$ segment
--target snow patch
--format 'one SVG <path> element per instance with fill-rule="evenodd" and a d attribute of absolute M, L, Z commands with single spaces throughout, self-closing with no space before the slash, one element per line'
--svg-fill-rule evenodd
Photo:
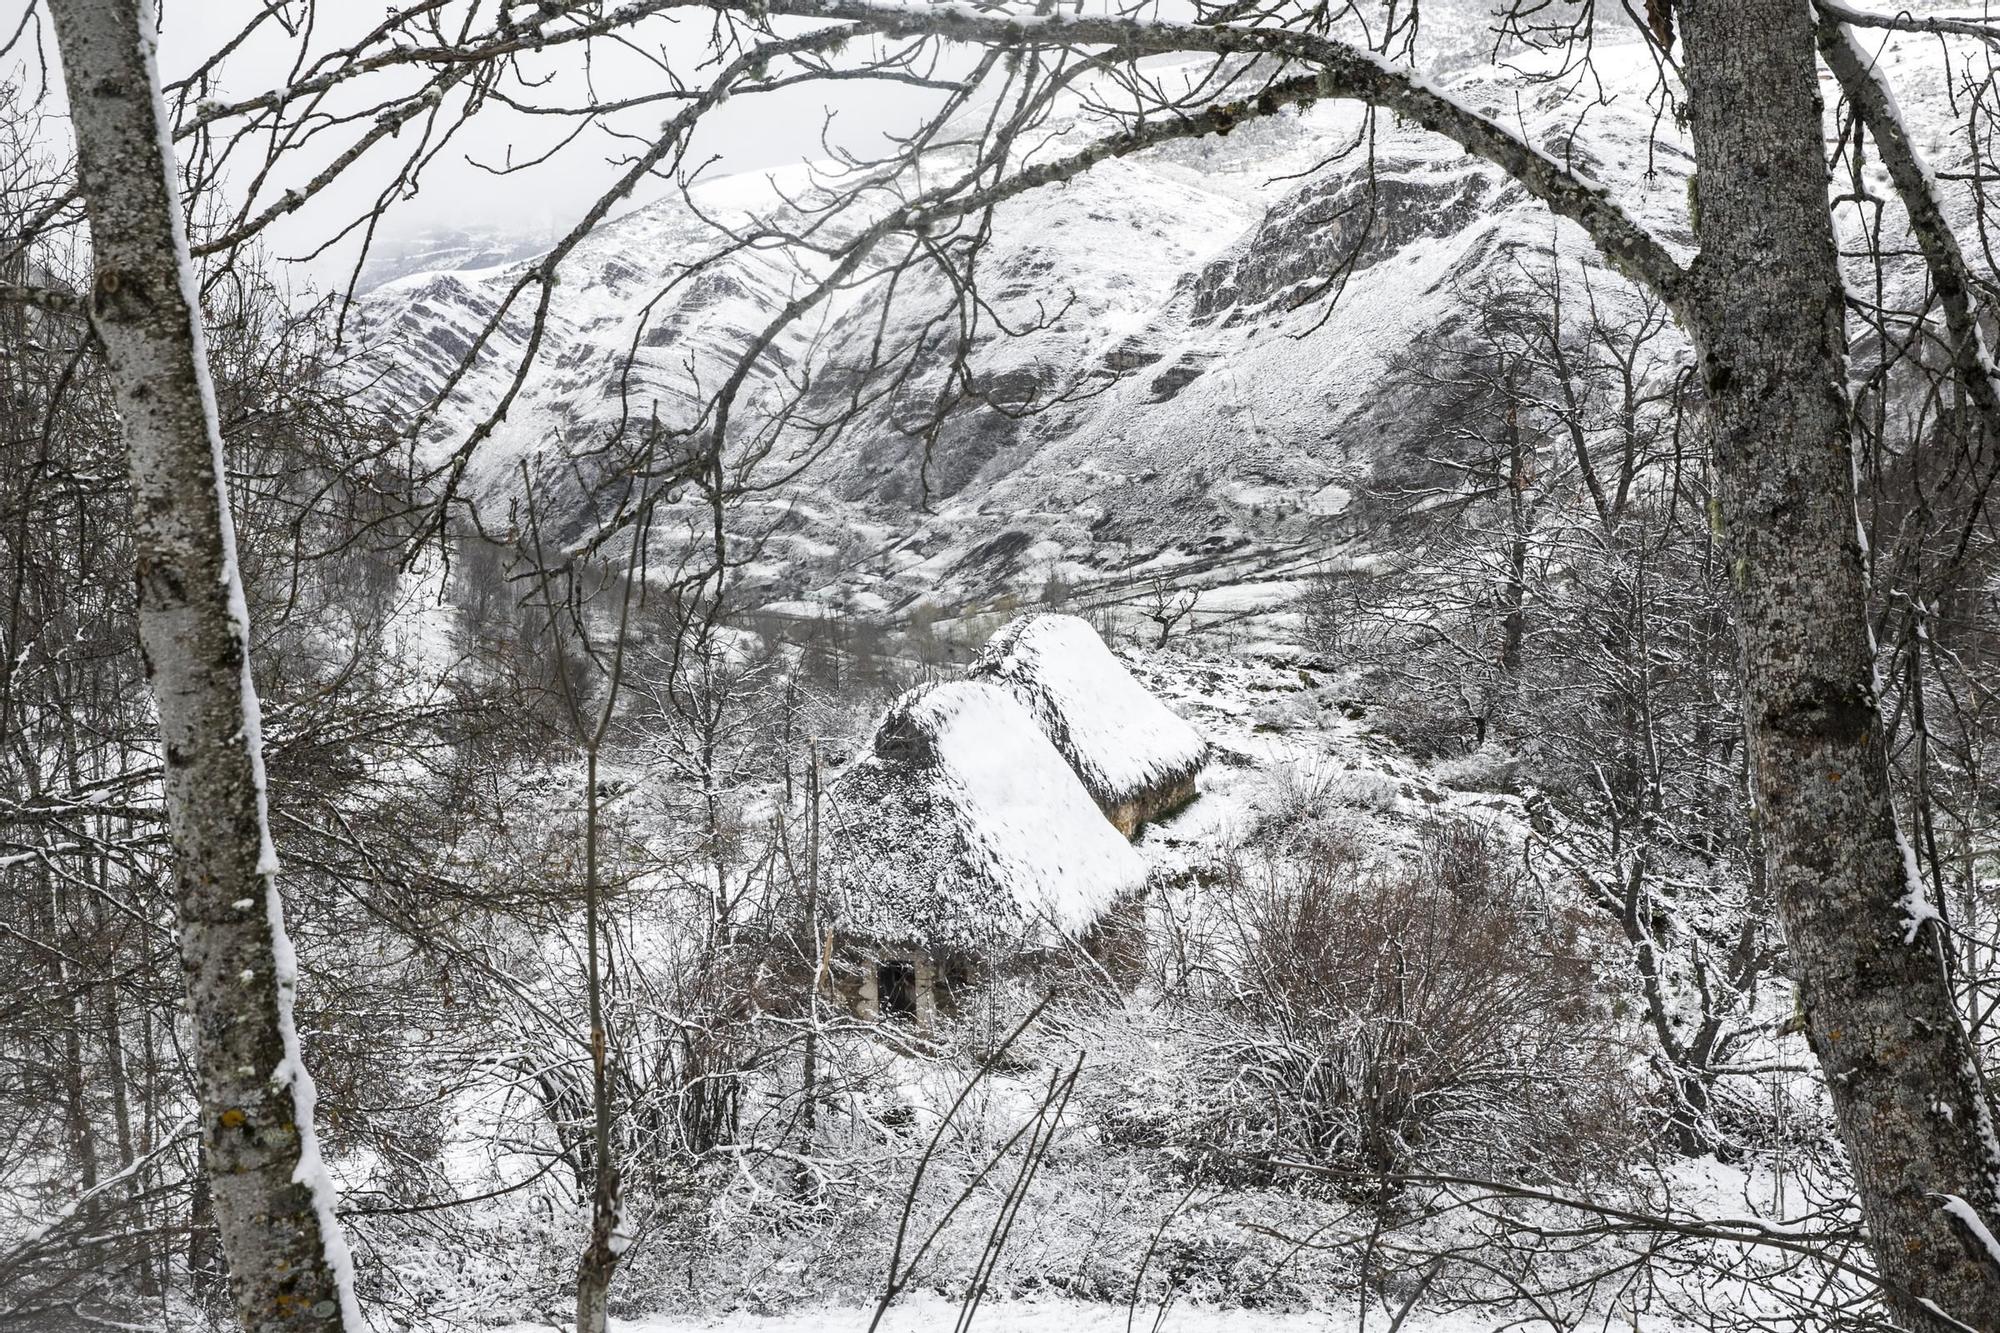
<path fill-rule="evenodd" d="M 1967 1229 L 1984 1247 L 1988 1256 L 1996 1265 L 2000 1265 L 2000 1242 L 1970 1203 L 1956 1195 L 1944 1194 L 1938 1196 L 1943 1210 Z"/>

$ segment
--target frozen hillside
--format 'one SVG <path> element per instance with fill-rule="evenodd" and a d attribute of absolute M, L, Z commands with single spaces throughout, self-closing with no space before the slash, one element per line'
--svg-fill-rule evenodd
<path fill-rule="evenodd" d="M 503 226 L 490 221 L 459 226 L 431 226 L 390 241 L 378 242 L 357 278 L 357 289 L 365 293 L 414 274 L 483 269 L 530 259 L 546 250 L 554 236 L 547 226 L 530 229 Z"/>
<path fill-rule="evenodd" d="M 932 438 L 909 421 L 946 389 L 939 347 L 927 344 L 896 406 L 870 408 L 794 483 L 755 503 L 742 526 L 771 536 L 745 574 L 760 600 L 795 611 L 830 605 L 882 611 L 922 598 L 948 608 L 1051 581 L 1115 590 L 1156 571 L 1218 585 L 1283 577 L 1339 537 L 1338 516 L 1384 452 L 1419 448 L 1427 432 L 1425 406 L 1388 386 L 1390 368 L 1415 338 L 1462 322 L 1483 286 L 1588 255 L 1582 236 L 1441 138 L 1386 119 L 1375 126 L 1371 153 L 1323 161 L 1361 126 L 1351 105 L 1325 104 L 1125 159 L 1002 205 L 978 272 L 989 309 L 968 362 L 979 401 L 949 407 Z M 628 214 L 584 241 L 561 268 L 536 363 L 472 468 L 471 488 L 496 517 L 518 492 L 526 459 L 561 535 L 580 533 L 623 492 L 619 448 L 659 423 L 687 428 L 764 324 L 816 271 L 795 252 L 757 246 L 721 257 L 710 220 L 736 225 L 809 187 L 805 171 L 718 180 Z M 1686 239 L 1686 151 L 1645 99 L 1654 71 L 1640 46 L 1607 40 L 1597 51 L 1602 99 L 1549 86 L 1517 108 L 1531 137 L 1643 201 L 1642 219 L 1675 246 Z M 385 285 L 368 302 L 373 331 L 392 351 L 390 389 L 406 407 L 430 401 L 523 266 L 415 274 Z M 880 295 L 873 289 L 787 328 L 753 369 L 766 404 L 810 363 L 823 399 L 877 336 Z M 532 288 L 474 370 L 447 399 L 434 440 L 455 440 L 497 409 L 531 333 Z M 916 269 L 899 286 L 884 338 L 911 340 L 952 298 L 936 273 Z M 1514 82 L 1495 67 L 1469 66 L 1449 79 L 1457 97 L 1515 115 Z M 1094 132 L 1082 115 L 1037 152 L 1061 155 Z M 772 473 L 799 464 L 782 443 L 764 461 Z M 1337 294 L 1326 280 L 1348 264 Z"/>

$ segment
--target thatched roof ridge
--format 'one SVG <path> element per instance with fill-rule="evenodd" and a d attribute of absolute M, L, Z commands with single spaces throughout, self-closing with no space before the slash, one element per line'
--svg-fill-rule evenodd
<path fill-rule="evenodd" d="M 1109 823 L 1062 757 L 1011 693 L 989 682 L 962 681 L 917 688 L 896 699 L 879 725 L 872 749 L 830 784 L 826 811 L 829 914 L 838 932 L 884 944 L 918 944 L 937 952 L 979 952 L 1038 947 L 1061 935 L 1080 936 L 1121 898 L 1145 888 L 1147 865 Z"/>
<path fill-rule="evenodd" d="M 1188 779 L 1206 763 L 1207 745 L 1199 733 L 1136 680 L 1088 622 L 1071 615 L 1039 612 L 1014 621 L 993 636 L 970 669 L 971 676 L 1004 684 L 1027 708 L 1103 809 L 1109 809 Z"/>

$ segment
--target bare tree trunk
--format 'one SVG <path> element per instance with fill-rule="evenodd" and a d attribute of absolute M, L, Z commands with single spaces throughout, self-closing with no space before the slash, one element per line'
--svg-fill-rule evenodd
<path fill-rule="evenodd" d="M 603 974 L 599 950 L 601 895 L 598 867 L 598 760 L 603 728 L 592 734 L 586 758 L 586 855 L 587 999 L 589 1012 L 593 1110 L 591 1227 L 589 1241 L 579 1261 L 576 1290 L 576 1333 L 605 1333 L 608 1315 L 608 1294 L 623 1250 L 619 1166 L 612 1152 L 612 1113 L 608 1080 L 607 1043 L 603 1005 Z"/>
<path fill-rule="evenodd" d="M 1519 421 L 1518 366 L 1510 364 L 1505 378 L 1503 438 L 1506 446 L 1509 540 L 1506 571 L 1502 589 L 1503 619 L 1500 667 L 1503 677 L 1501 693 L 1511 696 L 1517 688 L 1523 661 L 1527 561 L 1529 537 L 1526 490 L 1530 484 L 1530 463 Z"/>
<path fill-rule="evenodd" d="M 1698 167 L 1697 341 L 1710 403 L 1721 517 L 1733 561 L 1745 682 L 1744 717 L 1760 830 L 1811 1043 L 1825 1071 L 1878 1267 L 1900 1320 L 1914 1328 L 1964 1327 L 2000 1330 L 2000 1261 L 1982 1232 L 1999 1225 L 1988 1104 L 1952 1000 L 1933 909 L 1906 863 L 1895 822 L 1876 695 L 1850 459 L 1843 297 L 1829 212 L 1811 10 L 1790 0 L 1688 0 L 1683 6 L 1687 78 Z"/>
<path fill-rule="evenodd" d="M 819 904 L 821 779 L 816 738 L 809 738 L 807 776 L 807 880 L 806 926 L 813 953 L 813 974 L 808 993 L 807 1025 L 804 1036 L 802 1091 L 804 1098 L 805 1154 L 810 1155 L 815 1151 L 817 1126 L 817 1041 L 819 1025 L 818 1001 L 826 970 L 826 952 L 820 944 Z"/>
<path fill-rule="evenodd" d="M 104 1022 L 107 1047 L 106 1076 L 111 1092 L 119 1169 L 124 1172 L 139 1158 L 133 1123 L 129 1078 L 118 983 L 114 980 L 104 986 Z M 147 1297 L 158 1295 L 152 1229 L 143 1222 L 147 1206 L 142 1183 L 135 1177 L 128 1186 L 126 1204 L 137 1224 L 136 1244 L 140 1257 L 137 1277 L 139 1294 Z M 99 858 L 100 878 L 104 876 L 105 859 Z"/>
<path fill-rule="evenodd" d="M 71 1162 L 77 1170 L 80 1194 L 92 1192 L 100 1181 L 95 1139 L 85 1095 L 86 1070 L 84 1066 L 83 1033 L 85 1022 L 83 985 L 72 975 L 63 951 L 48 950 L 49 972 L 46 983 L 55 1006 L 68 1010 L 61 1023 L 63 1050 L 61 1066 L 54 1076 L 61 1088 L 65 1134 Z M 48 913 L 45 938 L 51 942 L 63 939 L 61 897 L 57 882 L 45 865 L 40 875 Z"/>
<path fill-rule="evenodd" d="M 576 1281 L 576 1333 L 606 1333 L 609 1290 L 631 1237 L 623 1215 L 620 1166 L 612 1144 L 615 1115 L 604 998 L 607 981 L 604 955 L 600 759 L 617 712 L 634 607 L 641 584 L 645 532 L 634 533 L 620 588 L 619 610 L 606 661 L 588 643 L 588 595 L 578 583 L 565 583 L 566 598 L 575 598 L 566 630 L 552 572 L 544 562 L 535 492 L 524 463 L 522 473 L 535 573 L 551 640 L 560 662 L 568 651 L 570 634 L 577 635 L 576 649 L 585 665 L 602 665 L 604 694 L 593 716 L 588 713 L 578 677 L 564 666 L 556 678 L 567 716 L 585 755 L 584 903 L 587 938 L 585 979 L 592 1080 L 591 1217 L 589 1239 L 579 1259 Z"/>
<path fill-rule="evenodd" d="M 297 970 L 283 931 L 267 824 L 256 698 L 249 673 L 247 620 L 238 573 L 222 452 L 172 155 L 153 59 L 154 15 L 138 0 L 52 0 L 94 247 L 93 326 L 102 340 L 124 429 L 132 490 L 140 639 L 158 707 L 182 953 L 186 973 L 210 1190 L 241 1324 L 259 1330 L 360 1328 L 344 1275 L 347 1260 L 312 1129 L 312 1090 L 289 1018 Z"/>
<path fill-rule="evenodd" d="M 198 1302 L 205 1307 L 211 1307 L 217 1302 L 225 1265 L 219 1249 L 206 1149 L 198 1149 L 188 1219 L 187 1264 L 191 1288 Z"/>

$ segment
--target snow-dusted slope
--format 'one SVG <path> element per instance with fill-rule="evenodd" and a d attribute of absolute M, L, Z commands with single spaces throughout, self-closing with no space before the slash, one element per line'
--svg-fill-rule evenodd
<path fill-rule="evenodd" d="M 1379 122 L 1372 155 L 1324 161 L 1360 124 L 1357 107 L 1327 103 L 1122 160 L 1003 205 L 979 268 L 983 297 L 1018 336 L 986 332 L 971 362 L 981 392 L 1027 416 L 975 404 L 952 411 L 928 449 L 902 408 L 869 412 L 804 475 L 746 510 L 741 526 L 770 538 L 743 576 L 772 605 L 889 610 L 922 598 L 949 608 L 1050 582 L 1102 587 L 1146 569 L 1200 570 L 1233 557 L 1256 570 L 1324 548 L 1331 520 L 1383 451 L 1418 447 L 1427 429 L 1421 412 L 1384 387 L 1389 367 L 1417 336 L 1463 320 L 1479 279 L 1518 280 L 1517 266 L 1586 259 L 1589 245 L 1498 174 L 1419 128 Z M 523 460 L 552 508 L 544 527 L 561 539 L 583 532 L 630 483 L 621 453 L 652 424 L 699 426 L 701 405 L 772 315 L 813 273 L 797 253 L 748 247 L 711 262 L 721 243 L 711 223 L 777 207 L 770 179 L 740 176 L 633 212 L 590 237 L 562 266 L 537 364 L 471 470 L 471 490 L 498 520 L 520 489 Z M 1645 97 L 1655 74 L 1641 47 L 1606 37 L 1596 60 L 1605 100 L 1522 83 L 1496 67 L 1469 67 L 1447 81 L 1457 96 L 1496 111 L 1608 182 L 1672 245 L 1686 243 L 1686 153 Z M 370 330 L 391 349 L 388 391 L 411 406 L 429 400 L 521 267 L 403 277 L 369 299 Z M 769 393 L 810 362 L 824 394 L 876 335 L 880 313 L 872 290 L 787 329 L 760 363 L 757 384 Z M 528 336 L 532 291 L 446 406 L 431 445 L 440 452 L 498 408 Z M 915 270 L 900 285 L 888 328 L 907 337 L 951 297 L 939 275 Z M 944 366 L 920 364 L 907 400 L 942 382 Z M 1357 257 L 1337 300 L 1321 288 L 1350 251 Z M 1043 150 L 1068 153 L 1089 130 L 1081 126 Z M 801 168 L 775 181 L 795 197 L 808 181 Z M 775 471 L 796 461 L 781 447 L 765 465 Z"/>

